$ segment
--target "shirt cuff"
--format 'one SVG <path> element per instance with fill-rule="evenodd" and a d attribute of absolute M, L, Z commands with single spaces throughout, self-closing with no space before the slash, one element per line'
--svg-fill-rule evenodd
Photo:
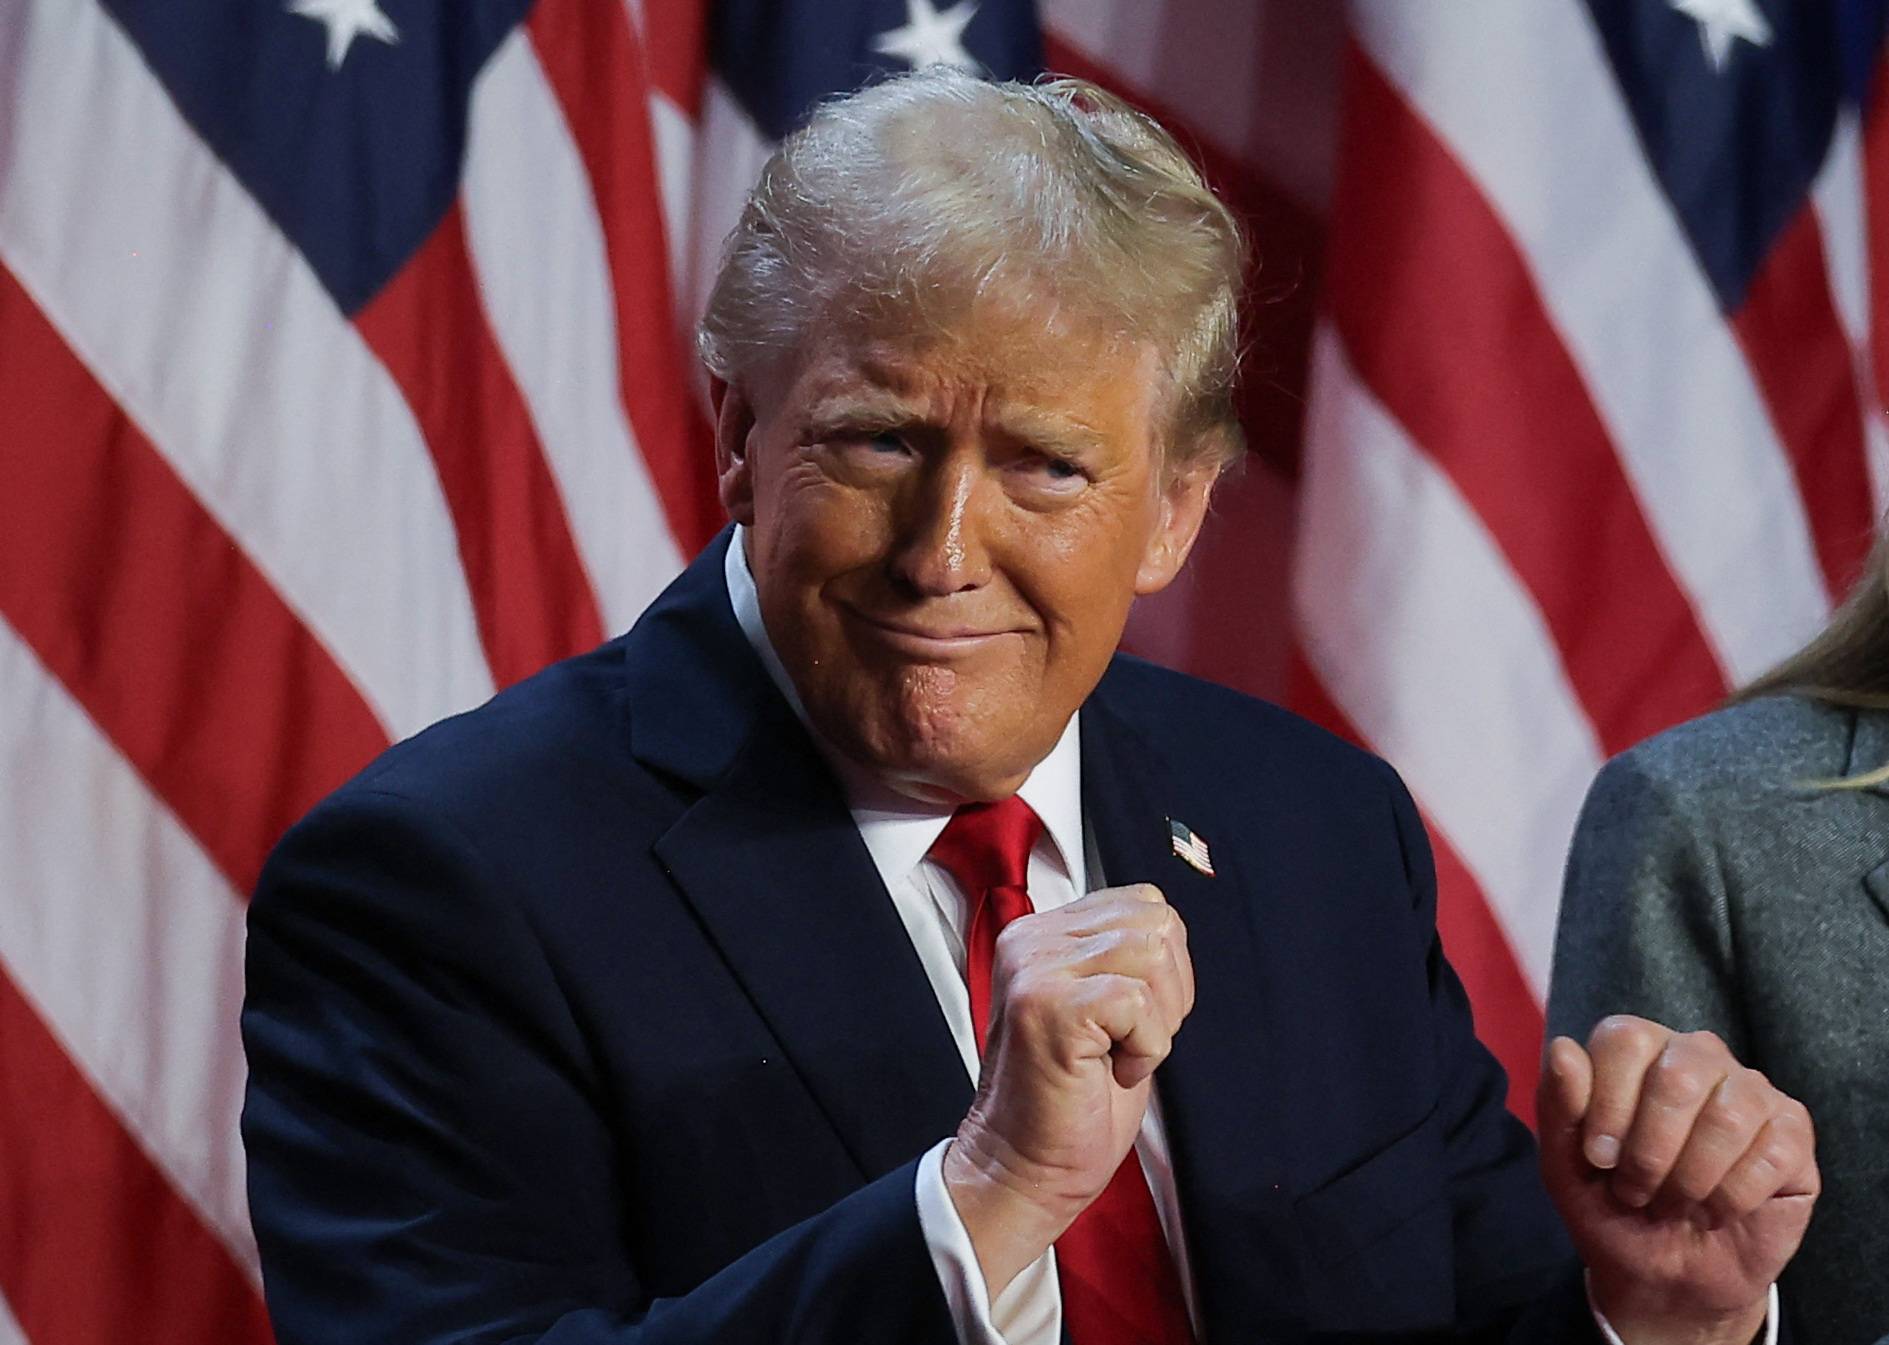
<path fill-rule="evenodd" d="M 968 1233 L 944 1184 L 941 1161 L 949 1139 L 928 1150 L 917 1165 L 915 1192 L 919 1225 L 941 1285 L 960 1345 L 1060 1345 L 1062 1313 L 1053 1246 L 1023 1271 L 992 1302 Z"/>
<path fill-rule="evenodd" d="M 1773 1284 L 1769 1291 L 1765 1332 L 1763 1338 L 1763 1345 L 1777 1345 L 1779 1332 L 1780 1304 L 1777 1286 Z M 1627 1345 L 1613 1328 L 1592 1298 L 1591 1279 L 1587 1279 L 1587 1299 L 1590 1310 L 1606 1345 Z"/>

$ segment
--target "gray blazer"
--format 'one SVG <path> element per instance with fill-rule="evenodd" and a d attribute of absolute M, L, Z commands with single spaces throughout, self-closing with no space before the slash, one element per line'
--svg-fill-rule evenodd
<path fill-rule="evenodd" d="M 1889 790 L 1831 791 L 1804 787 L 1803 780 L 1862 773 L 1889 762 L 1889 712 L 1854 712 L 1791 697 L 1771 697 L 1712 713 L 1649 740 L 1608 764 L 1589 792 L 1570 855 L 1557 935 L 1548 1016 L 1550 1032 L 1584 1039 L 1597 1020 L 1616 1011 L 1638 1014 L 1683 1030 L 1708 1029 L 1722 1035 L 1737 1055 L 1809 1106 L 1817 1126 L 1824 1189 L 1804 1246 L 1780 1285 L 1797 1345 L 1871 1345 L 1889 1331 Z"/>

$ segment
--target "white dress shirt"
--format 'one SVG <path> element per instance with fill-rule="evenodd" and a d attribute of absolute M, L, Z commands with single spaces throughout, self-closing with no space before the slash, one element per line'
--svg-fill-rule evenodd
<path fill-rule="evenodd" d="M 756 587 L 745 556 L 746 530 L 738 526 L 725 558 L 725 577 L 735 617 L 767 672 L 814 738 L 844 787 L 853 819 L 920 959 L 973 1084 L 979 1076 L 979 1063 L 965 977 L 965 937 L 970 905 L 952 875 L 926 857 L 953 811 L 899 795 L 823 744 L 765 630 Z M 1060 1345 L 1062 1310 L 1053 1246 L 992 1300 L 969 1237 L 944 1184 L 940 1166 L 947 1139 L 923 1155 L 917 1170 L 916 1197 L 920 1224 L 962 1345 Z M 1027 887 L 1034 910 L 1052 910 L 1106 884 L 1082 814 L 1079 715 L 1073 716 L 1051 753 L 1035 767 L 1018 791 L 1046 828 L 1029 857 Z M 1171 1251 L 1197 1331 L 1199 1319 L 1158 1093 L 1152 1092 L 1135 1147 Z M 1776 1291 L 1774 1287 L 1765 1345 L 1777 1345 Z M 1597 1309 L 1593 1311 L 1608 1345 L 1624 1345 Z"/>

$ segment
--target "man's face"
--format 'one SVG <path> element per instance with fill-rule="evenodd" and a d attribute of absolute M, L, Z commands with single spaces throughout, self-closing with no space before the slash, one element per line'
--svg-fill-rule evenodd
<path fill-rule="evenodd" d="M 732 516 L 750 528 L 750 559 L 768 632 L 817 729 L 836 748 L 906 795 L 953 803 L 1006 796 L 1048 752 L 1115 652 L 1133 596 L 1158 591 L 1177 573 L 1204 515 L 1211 473 L 1163 474 L 1155 448 L 1161 386 L 1154 351 L 1067 330 L 1034 314 L 982 300 L 948 330 L 914 341 L 909 330 L 825 330 L 769 374 L 722 395 L 717 424 L 721 495 Z"/>

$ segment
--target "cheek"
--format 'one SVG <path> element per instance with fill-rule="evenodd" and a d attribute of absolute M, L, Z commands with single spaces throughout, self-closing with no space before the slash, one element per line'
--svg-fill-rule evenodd
<path fill-rule="evenodd" d="M 1098 509 L 1088 516 L 1049 520 L 1025 535 L 1030 558 L 1017 570 L 1020 588 L 1046 618 L 1053 635 L 1084 644 L 1107 642 L 1111 649 L 1129 605 L 1143 556 L 1143 537 L 1133 518 L 1124 518 L 1119 511 Z"/>
<path fill-rule="evenodd" d="M 817 585 L 849 571 L 872 563 L 884 550 L 891 525 L 888 503 L 873 493 L 845 487 L 811 472 L 784 481 L 773 501 L 775 507 L 757 520 L 760 531 L 769 535 L 783 570 L 800 586 Z"/>

